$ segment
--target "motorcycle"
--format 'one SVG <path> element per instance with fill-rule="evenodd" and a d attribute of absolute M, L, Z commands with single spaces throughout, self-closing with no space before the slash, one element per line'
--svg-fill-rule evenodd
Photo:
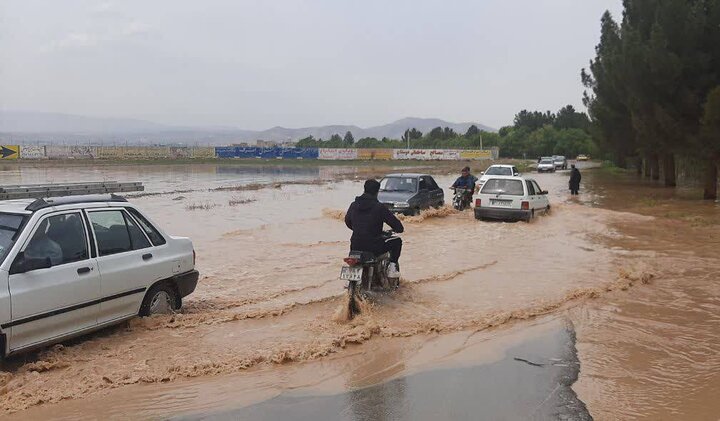
<path fill-rule="evenodd" d="M 462 211 L 470 207 L 471 203 L 473 190 L 471 189 L 457 187 L 453 187 L 454 192 L 453 201 L 453 208 L 459 211 Z"/>
<path fill-rule="evenodd" d="M 347 258 L 343 258 L 345 265 L 341 268 L 340 279 L 347 281 L 348 301 L 348 314 L 350 319 L 361 312 L 357 301 L 365 299 L 372 295 L 373 293 L 383 291 L 390 291 L 399 287 L 399 278 L 392 278 L 388 277 L 388 266 L 390 262 L 390 253 L 386 252 L 378 256 L 371 252 L 359 251 L 351 250 Z M 383 231 L 383 240 L 397 237 L 393 231 Z"/>

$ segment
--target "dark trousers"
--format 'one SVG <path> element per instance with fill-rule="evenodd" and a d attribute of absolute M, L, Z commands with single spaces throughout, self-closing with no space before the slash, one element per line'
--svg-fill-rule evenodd
<path fill-rule="evenodd" d="M 402 244 L 402 239 L 398 237 L 394 237 L 385 241 L 383 251 L 383 253 L 388 252 L 390 253 L 390 261 L 394 263 L 398 264 L 399 258 L 401 254 Z"/>
<path fill-rule="evenodd" d="M 579 193 L 579 189 L 572 189 L 571 187 L 571 195 L 578 195 Z"/>
<path fill-rule="evenodd" d="M 351 251 L 364 251 L 371 252 L 378 256 L 388 252 L 390 253 L 390 261 L 397 264 L 401 253 L 402 245 L 402 239 L 398 237 L 393 237 L 384 241 L 378 250 L 377 242 L 374 246 L 369 246 L 367 243 L 351 241 Z"/>

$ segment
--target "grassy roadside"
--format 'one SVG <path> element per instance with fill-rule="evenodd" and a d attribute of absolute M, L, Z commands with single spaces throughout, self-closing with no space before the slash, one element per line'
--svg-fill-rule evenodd
<path fill-rule="evenodd" d="M 636 170 L 632 168 L 620 168 L 610 161 L 603 161 L 598 169 L 602 172 L 608 174 L 620 175 L 627 174 L 635 174 Z"/>

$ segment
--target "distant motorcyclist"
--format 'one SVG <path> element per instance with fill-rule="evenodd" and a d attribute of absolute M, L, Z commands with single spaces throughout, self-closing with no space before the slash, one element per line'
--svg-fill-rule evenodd
<path fill-rule="evenodd" d="M 398 236 L 385 240 L 382 235 L 384 223 L 388 224 L 396 233 L 402 233 L 404 229 L 403 225 L 389 209 L 378 201 L 377 197 L 381 183 L 371 178 L 364 183 L 364 193 L 356 198 L 354 202 L 349 207 L 345 216 L 345 222 L 348 228 L 353 231 L 351 238 L 351 250 L 372 252 L 376 255 L 380 255 L 386 252 L 390 252 L 390 262 L 387 277 L 392 278 L 400 278 L 399 259 L 402 247 L 402 241 Z"/>
<path fill-rule="evenodd" d="M 467 200 L 472 203 L 472 196 L 475 189 L 475 184 L 478 179 L 474 175 L 470 174 L 470 168 L 466 166 L 462 169 L 460 178 L 459 176 L 450 188 L 462 188 L 466 189 Z"/>

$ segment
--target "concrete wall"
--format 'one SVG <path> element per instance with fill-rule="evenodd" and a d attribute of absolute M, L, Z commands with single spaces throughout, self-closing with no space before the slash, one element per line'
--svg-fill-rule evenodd
<path fill-rule="evenodd" d="M 283 159 L 366 160 L 464 160 L 497 159 L 500 151 L 496 148 L 489 150 L 410 149 L 384 149 L 380 148 L 368 149 L 342 148 L 294 148 L 272 147 L 268 148 L 254 147 L 197 147 L 109 146 L 58 145 L 42 146 L 30 145 L 26 146 L 2 145 L 0 159 L 94 159 L 127 160 L 180 159 L 238 158 Z"/>

